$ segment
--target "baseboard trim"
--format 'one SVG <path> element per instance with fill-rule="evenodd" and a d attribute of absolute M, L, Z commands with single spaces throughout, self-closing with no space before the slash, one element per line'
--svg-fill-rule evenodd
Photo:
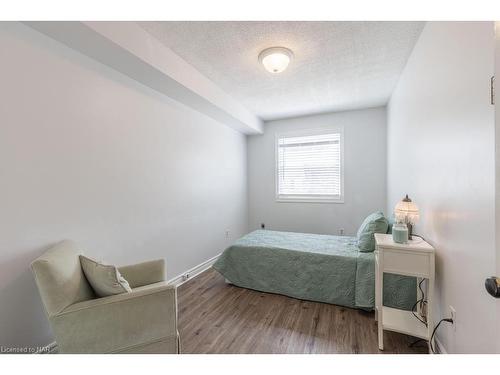
<path fill-rule="evenodd" d="M 436 343 L 437 350 L 439 354 L 448 354 L 448 353 L 445 347 L 440 340 L 436 337 L 434 339 L 435 345 Z"/>
<path fill-rule="evenodd" d="M 215 256 L 186 271 L 179 275 L 173 278 L 168 280 L 168 283 L 174 285 L 178 287 L 189 280 L 197 276 L 203 272 L 209 269 L 217 260 L 221 254 Z"/>

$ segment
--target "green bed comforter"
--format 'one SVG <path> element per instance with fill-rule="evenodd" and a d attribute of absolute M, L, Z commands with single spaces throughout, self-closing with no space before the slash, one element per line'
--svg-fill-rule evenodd
<path fill-rule="evenodd" d="M 369 310 L 374 309 L 374 276 L 375 270 L 373 253 L 358 252 L 357 239 L 353 237 L 309 234 L 263 230 L 257 230 L 241 238 L 223 252 L 213 267 L 229 281 L 238 286 L 265 292 L 281 294 L 300 299 L 316 301 Z M 384 305 L 410 310 L 416 300 L 416 278 L 387 274 L 384 277 Z"/>

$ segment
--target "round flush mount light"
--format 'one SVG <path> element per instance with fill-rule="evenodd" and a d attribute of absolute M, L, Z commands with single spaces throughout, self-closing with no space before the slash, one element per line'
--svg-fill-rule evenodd
<path fill-rule="evenodd" d="M 263 50 L 259 55 L 259 60 L 263 65 L 265 69 L 271 73 L 275 74 L 283 72 L 288 66 L 293 57 L 292 51 L 284 47 L 273 47 Z"/>

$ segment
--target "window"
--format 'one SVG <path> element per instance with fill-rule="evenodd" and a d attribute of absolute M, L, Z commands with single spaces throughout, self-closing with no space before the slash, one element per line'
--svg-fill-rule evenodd
<path fill-rule="evenodd" d="M 322 130 L 288 134 L 278 134 L 276 140 L 277 169 L 276 174 L 276 192 L 278 201 L 327 202 L 343 203 L 343 132 L 339 130 Z"/>

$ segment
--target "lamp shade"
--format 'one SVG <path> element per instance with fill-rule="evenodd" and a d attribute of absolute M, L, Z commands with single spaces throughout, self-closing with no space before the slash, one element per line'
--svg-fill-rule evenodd
<path fill-rule="evenodd" d="M 419 211 L 417 206 L 407 195 L 395 206 L 394 212 L 396 220 L 401 221 L 407 223 L 414 224 L 418 221 L 419 217 Z"/>

